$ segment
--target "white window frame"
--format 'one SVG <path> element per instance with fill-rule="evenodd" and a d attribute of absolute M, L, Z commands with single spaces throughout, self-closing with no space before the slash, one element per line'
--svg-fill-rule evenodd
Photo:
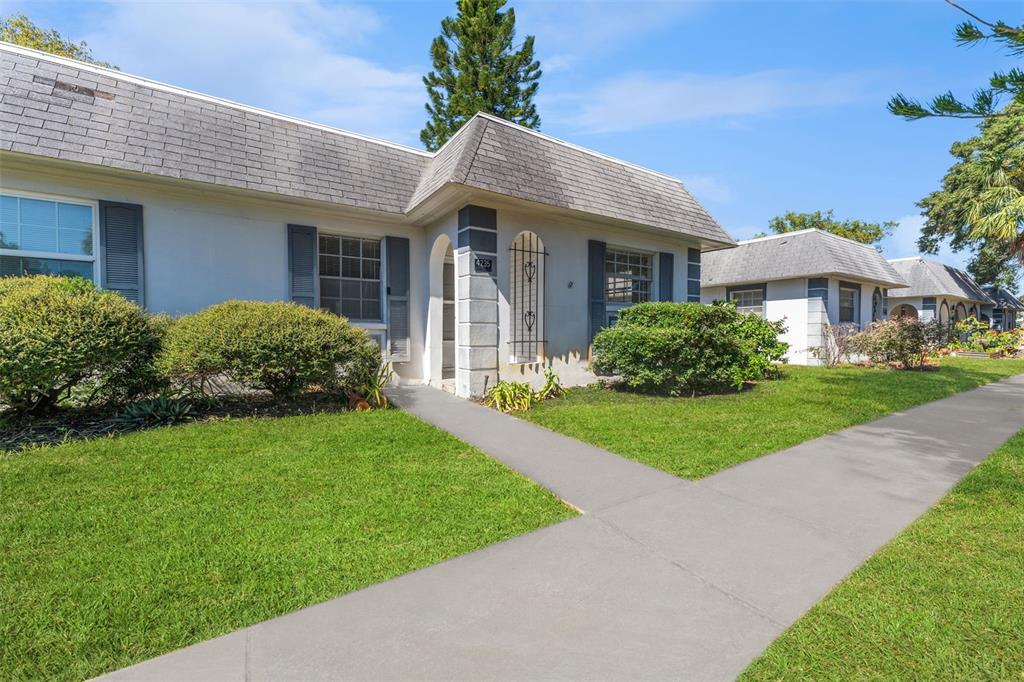
<path fill-rule="evenodd" d="M 860 291 L 855 288 L 839 285 L 838 290 L 837 302 L 838 306 L 838 318 L 839 324 L 858 324 L 860 301 Z M 843 316 L 842 312 L 844 307 L 843 302 L 843 295 L 845 291 L 853 294 L 852 320 L 843 320 Z"/>
<path fill-rule="evenodd" d="M 637 248 L 612 244 L 607 244 L 605 248 L 605 258 L 602 264 L 602 273 L 604 277 L 604 288 L 606 300 L 606 322 L 610 327 L 612 316 L 617 321 L 620 312 L 625 309 L 638 304 L 633 302 L 623 303 L 608 299 L 608 273 L 606 269 L 609 254 L 615 252 L 642 256 L 649 259 L 651 276 L 647 302 L 657 301 L 659 297 L 657 288 L 658 280 L 658 259 L 655 252 Z"/>
<path fill-rule="evenodd" d="M 380 295 L 381 315 L 381 320 L 364 320 L 348 318 L 351 325 L 375 332 L 383 332 L 381 337 L 386 350 L 387 347 L 387 336 L 386 332 L 388 320 L 387 315 L 387 257 L 386 248 L 387 240 L 385 236 L 344 232 L 317 228 L 317 277 L 316 288 L 317 308 L 321 309 L 320 277 L 324 276 L 320 273 L 319 262 L 320 255 L 319 240 L 321 236 L 333 237 L 340 239 L 346 239 L 373 240 L 379 242 L 380 256 L 379 291 Z M 340 260 L 343 256 L 339 255 L 339 273 L 340 273 Z M 339 281 L 343 279 L 339 274 Z"/>
<path fill-rule="evenodd" d="M 92 199 L 85 199 L 64 195 L 47 194 L 28 191 L 10 189 L 0 186 L 0 194 L 21 198 L 87 206 L 91 209 L 93 254 L 89 255 L 71 254 L 55 252 L 0 248 L 0 256 L 84 262 L 92 262 L 92 282 L 99 288 L 101 280 L 101 259 L 99 255 L 99 201 Z"/>
<path fill-rule="evenodd" d="M 766 292 L 764 288 L 758 286 L 747 288 L 738 288 L 730 290 L 728 295 L 729 301 L 735 302 L 737 311 L 746 314 L 754 314 L 762 318 L 766 318 Z M 738 299 L 738 295 L 746 294 L 755 293 L 761 298 L 760 306 L 740 306 Z"/>

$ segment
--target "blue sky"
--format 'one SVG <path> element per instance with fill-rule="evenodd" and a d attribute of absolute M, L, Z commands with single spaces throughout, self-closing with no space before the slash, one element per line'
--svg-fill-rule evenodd
<path fill-rule="evenodd" d="M 905 122 L 887 113 L 885 103 L 896 92 L 925 97 L 950 89 L 966 95 L 1011 60 L 992 46 L 957 48 L 951 33 L 963 16 L 939 0 L 912 2 L 551 2 L 514 0 L 520 35 L 532 34 L 545 71 L 538 100 L 542 131 L 680 177 L 732 235 L 742 239 L 762 230 L 771 217 L 789 210 L 834 209 L 839 217 L 901 221 L 896 235 L 882 246 L 889 257 L 913 256 L 920 222 L 914 203 L 935 188 L 949 164 L 949 144 L 974 133 L 972 122 L 945 120 Z M 429 69 L 428 48 L 442 17 L 453 12 L 454 2 L 335 3 L 322 0 L 283 3 L 43 2 L 7 0 L 4 12 L 24 11 L 42 25 L 55 27 L 68 37 L 87 40 L 95 55 L 129 72 L 242 102 L 415 146 L 425 117 L 421 75 Z M 970 2 L 969 7 L 987 18 L 1020 22 L 1020 3 Z M 958 264 L 962 259 L 945 251 L 943 258 Z"/>

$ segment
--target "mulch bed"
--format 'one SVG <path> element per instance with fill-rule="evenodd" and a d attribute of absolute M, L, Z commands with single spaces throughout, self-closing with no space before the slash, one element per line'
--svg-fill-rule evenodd
<path fill-rule="evenodd" d="M 62 408 L 43 417 L 15 419 L 0 414 L 0 452 L 21 450 L 26 448 L 123 434 L 151 427 L 124 424 L 117 419 L 120 412 L 108 409 Z M 245 395 L 221 397 L 215 400 L 193 402 L 189 421 L 206 421 L 253 417 L 279 417 L 348 411 L 348 400 L 337 396 L 313 392 L 288 400 L 276 400 L 268 394 L 253 393 Z"/>

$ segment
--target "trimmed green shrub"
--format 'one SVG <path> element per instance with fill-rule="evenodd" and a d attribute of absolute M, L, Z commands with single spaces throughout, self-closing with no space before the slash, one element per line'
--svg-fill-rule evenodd
<path fill-rule="evenodd" d="M 17 412 L 43 413 L 63 402 L 122 404 L 161 388 L 154 364 L 161 342 L 161 326 L 153 322 L 140 307 L 115 293 L 96 290 L 92 283 L 81 278 L 36 276 L 0 279 L 0 402 Z"/>
<path fill-rule="evenodd" d="M 927 324 L 917 320 L 902 318 L 891 320 L 877 321 L 855 337 L 854 342 L 858 350 L 873 363 L 896 365 L 904 369 L 914 369 L 922 366 L 929 351 L 929 340 L 926 331 Z"/>
<path fill-rule="evenodd" d="M 177 320 L 168 328 L 159 366 L 173 383 L 210 395 L 217 379 L 224 379 L 249 389 L 267 390 L 277 397 L 292 396 L 315 385 L 329 391 L 353 389 L 373 382 L 381 362 L 380 350 L 362 329 L 350 325 L 346 319 L 327 312 L 285 302 L 227 301 Z"/>
<path fill-rule="evenodd" d="M 777 338 L 784 330 L 783 322 L 771 322 L 754 315 L 739 313 L 733 304 L 661 303 L 640 304 L 623 310 L 614 326 L 602 330 L 595 336 L 593 369 L 599 374 L 619 376 L 627 387 L 637 391 L 672 395 L 693 394 L 741 387 L 746 382 L 769 378 L 775 365 L 784 355 L 789 346 Z"/>

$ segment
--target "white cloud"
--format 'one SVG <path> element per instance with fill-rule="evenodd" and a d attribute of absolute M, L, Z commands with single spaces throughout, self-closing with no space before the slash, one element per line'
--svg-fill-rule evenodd
<path fill-rule="evenodd" d="M 589 56 L 599 53 L 605 55 L 653 31 L 666 29 L 679 20 L 692 14 L 706 2 L 685 2 L 616 2 L 604 0 L 583 0 L 552 2 L 546 1 L 520 1 L 516 6 L 518 32 L 522 35 L 536 35 L 536 53 L 541 57 L 542 67 L 546 72 L 566 70 Z"/>
<path fill-rule="evenodd" d="M 881 242 L 882 251 L 886 258 L 903 258 L 921 255 L 917 246 L 917 242 L 924 224 L 924 218 L 920 215 L 911 215 L 900 218 L 898 224 L 891 236 Z M 939 254 L 925 256 L 959 268 L 964 268 L 970 255 L 965 252 L 957 253 L 953 252 L 946 243 L 940 245 Z"/>
<path fill-rule="evenodd" d="M 217 2 L 189 3 L 112 3 L 101 7 L 97 17 L 102 28 L 85 37 L 94 52 L 129 72 L 233 100 L 385 138 L 410 142 L 415 139 L 424 95 L 418 71 L 388 69 L 352 54 L 352 48 L 380 29 L 380 19 L 372 9 L 349 5 L 329 5 L 319 0 L 304 0 L 284 4 Z"/>
<path fill-rule="evenodd" d="M 555 113 L 548 118 L 563 122 L 584 133 L 604 133 L 708 119 L 732 119 L 769 114 L 784 110 L 843 105 L 863 98 L 873 77 L 865 72 L 826 76 L 795 70 L 770 70 L 730 76 L 717 76 L 689 73 L 661 74 L 640 72 L 623 75 L 609 80 L 589 91 L 553 97 L 548 100 Z"/>
<path fill-rule="evenodd" d="M 736 197 L 734 189 L 717 177 L 708 175 L 685 175 L 681 178 L 689 191 L 700 201 L 722 204 L 732 202 Z"/>

